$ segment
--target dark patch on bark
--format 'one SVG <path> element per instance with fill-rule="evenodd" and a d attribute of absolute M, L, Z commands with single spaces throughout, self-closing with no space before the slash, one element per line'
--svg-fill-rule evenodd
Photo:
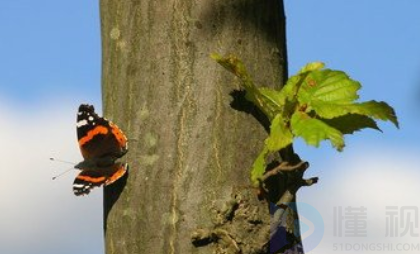
<path fill-rule="evenodd" d="M 106 194 L 107 198 L 103 200 L 104 212 L 104 225 L 103 223 L 104 230 L 105 235 L 106 233 L 107 225 L 106 220 L 107 222 L 108 215 L 112 209 L 112 208 L 119 198 L 127 182 L 127 180 L 129 176 L 129 168 L 128 168 L 126 173 L 117 181 L 110 185 L 106 186 L 104 186 L 104 197 Z"/>
<path fill-rule="evenodd" d="M 263 126 L 267 133 L 269 132 L 270 124 L 269 119 L 265 116 L 263 112 L 251 102 L 245 98 L 246 92 L 245 90 L 234 90 L 229 94 L 232 96 L 233 100 L 230 104 L 230 106 L 234 109 L 251 115 L 252 116 Z"/>

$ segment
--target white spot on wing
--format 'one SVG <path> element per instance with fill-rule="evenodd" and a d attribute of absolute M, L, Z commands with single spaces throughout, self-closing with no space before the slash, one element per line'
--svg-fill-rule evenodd
<path fill-rule="evenodd" d="M 84 126 L 88 124 L 88 121 L 84 119 L 85 120 L 82 120 L 76 123 L 76 125 L 78 128 Z"/>
<path fill-rule="evenodd" d="M 89 121 L 93 121 L 95 119 L 91 116 L 89 116 L 88 119 Z"/>

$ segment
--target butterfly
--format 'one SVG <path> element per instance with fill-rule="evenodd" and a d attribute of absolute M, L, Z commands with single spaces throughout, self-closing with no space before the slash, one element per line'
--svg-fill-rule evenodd
<path fill-rule="evenodd" d="M 73 184 L 73 191 L 76 196 L 88 194 L 95 187 L 110 185 L 122 177 L 128 171 L 128 164 L 118 160 L 128 152 L 128 145 L 127 138 L 119 127 L 105 118 L 101 117 L 96 114 L 92 105 L 82 104 L 79 108 L 77 115 L 77 133 L 78 143 L 84 160 L 74 166 L 77 169 L 82 170 L 76 177 Z"/>

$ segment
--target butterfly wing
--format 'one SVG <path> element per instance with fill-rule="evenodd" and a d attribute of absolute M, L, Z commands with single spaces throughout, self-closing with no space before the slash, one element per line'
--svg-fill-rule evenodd
<path fill-rule="evenodd" d="M 107 167 L 87 169 L 81 171 L 77 176 L 74 181 L 73 186 L 73 191 L 76 196 L 85 195 L 89 194 L 94 187 L 98 187 L 102 185 L 107 185 L 111 184 L 116 181 L 123 176 L 126 172 L 128 168 L 127 163 L 115 163 L 112 165 Z"/>
<path fill-rule="evenodd" d="M 77 130 L 78 142 L 81 150 L 82 156 L 86 159 L 109 157 L 116 158 L 122 157 L 127 151 L 127 138 L 117 126 L 104 118 L 98 116 L 94 110 L 94 106 L 83 104 L 80 105 L 77 117 Z"/>

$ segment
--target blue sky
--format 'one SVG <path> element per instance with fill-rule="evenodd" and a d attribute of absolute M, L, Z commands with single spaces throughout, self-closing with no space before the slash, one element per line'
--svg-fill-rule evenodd
<path fill-rule="evenodd" d="M 18 0 L 16 1 L 4 1 L 0 10 L 1 31 L 0 52 L 2 59 L 0 65 L 2 72 L 0 79 L 0 96 L 8 98 L 12 103 L 25 105 L 42 104 L 59 98 L 61 102 L 74 100 L 79 100 L 83 98 L 96 101 L 100 101 L 100 39 L 98 1 L 60 1 L 44 0 L 38 1 Z"/>
<path fill-rule="evenodd" d="M 0 205 L 0 253 L 19 254 L 46 254 L 59 253 L 102 254 L 102 214 L 101 191 L 97 190 L 87 197 L 77 198 L 72 195 L 71 184 L 76 171 L 51 182 L 51 177 L 65 169 L 68 165 L 50 163 L 47 158 L 56 157 L 77 162 L 81 159 L 75 140 L 75 113 L 80 102 L 89 102 L 100 108 L 101 101 L 100 86 L 100 53 L 99 6 L 97 1 L 16 0 L 3 2 L 0 11 L 0 115 L 2 116 L 0 138 L 3 142 L 0 187 L 2 201 Z M 347 146 L 342 153 L 335 152 L 326 142 L 319 149 L 309 148 L 299 140 L 295 146 L 301 157 L 312 163 L 307 176 L 321 176 L 319 185 L 301 190 L 299 200 L 313 205 L 323 216 L 325 227 L 323 241 L 310 253 L 333 253 L 333 244 L 353 243 L 351 238 L 333 238 L 331 230 L 332 207 L 336 206 L 367 205 L 369 213 L 369 236 L 362 240 L 369 243 L 402 242 L 420 243 L 417 238 L 408 237 L 389 239 L 383 237 L 386 205 L 420 206 L 416 193 L 420 191 L 417 183 L 420 148 L 419 144 L 420 70 L 420 1 L 414 0 L 395 1 L 363 0 L 344 1 L 324 0 L 312 1 L 286 0 L 290 74 L 294 73 L 307 62 L 322 61 L 330 68 L 343 70 L 362 83 L 361 100 L 385 100 L 394 107 L 399 117 L 401 129 L 397 130 L 390 123 L 379 123 L 384 133 L 368 130 L 346 139 Z M 345 253 L 363 253 L 353 249 Z M 392 251 L 386 253 L 416 253 Z"/>

